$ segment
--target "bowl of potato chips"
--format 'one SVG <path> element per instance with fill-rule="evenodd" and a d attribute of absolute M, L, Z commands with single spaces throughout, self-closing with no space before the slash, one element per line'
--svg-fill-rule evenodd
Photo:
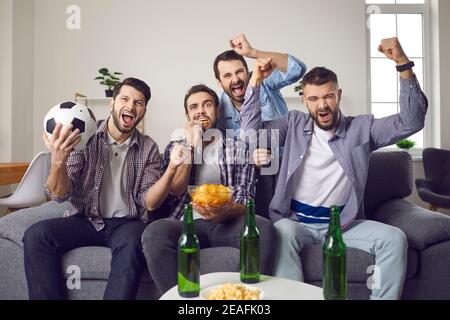
<path fill-rule="evenodd" d="M 203 289 L 200 293 L 200 297 L 205 300 L 262 300 L 264 297 L 264 291 L 254 286 L 249 285 L 241 283 L 224 283 L 226 284 L 218 285 L 214 286 Z"/>
<path fill-rule="evenodd" d="M 203 207 L 208 207 L 217 208 L 222 207 L 232 202 L 233 199 L 234 189 L 233 187 L 226 186 L 218 184 L 205 184 L 198 186 L 188 186 L 188 192 L 192 199 L 192 203 L 198 206 Z"/>

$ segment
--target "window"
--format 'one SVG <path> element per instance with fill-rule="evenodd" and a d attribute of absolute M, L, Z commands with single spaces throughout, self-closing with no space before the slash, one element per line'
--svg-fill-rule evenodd
<path fill-rule="evenodd" d="M 415 62 L 414 71 L 424 92 L 428 91 L 429 84 L 427 72 L 429 70 L 428 63 L 428 23 L 428 6 L 425 0 L 366 0 L 368 14 L 370 18 L 368 22 L 368 39 L 370 50 L 369 62 L 370 76 L 370 92 L 369 92 L 371 111 L 377 118 L 388 116 L 399 112 L 399 93 L 400 87 L 398 74 L 392 62 L 377 50 L 382 39 L 397 36 L 400 41 L 405 52 L 411 60 Z M 409 138 L 416 142 L 417 156 L 421 149 L 431 144 L 431 133 L 427 131 L 431 123 L 427 123 L 425 129 Z"/>

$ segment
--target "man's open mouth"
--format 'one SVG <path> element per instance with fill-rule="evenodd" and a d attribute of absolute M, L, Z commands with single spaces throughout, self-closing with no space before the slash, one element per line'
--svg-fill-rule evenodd
<path fill-rule="evenodd" d="M 124 111 L 121 115 L 122 120 L 126 127 L 127 126 L 131 126 L 133 124 L 136 117 L 135 116 L 133 113 Z"/>
<path fill-rule="evenodd" d="M 242 81 L 237 84 L 231 86 L 231 91 L 234 96 L 242 97 L 245 93 L 245 87 L 243 82 Z"/>
<path fill-rule="evenodd" d="M 322 111 L 324 112 L 319 112 L 318 115 L 318 119 L 323 122 L 327 122 L 331 120 L 332 116 L 332 113 L 329 111 Z"/>

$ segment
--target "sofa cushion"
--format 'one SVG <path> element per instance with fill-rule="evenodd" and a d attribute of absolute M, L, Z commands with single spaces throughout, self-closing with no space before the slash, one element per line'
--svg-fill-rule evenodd
<path fill-rule="evenodd" d="M 400 151 L 388 152 L 381 151 L 372 153 L 370 160 L 368 176 L 365 189 L 364 201 L 366 217 L 370 218 L 377 208 L 385 202 L 395 199 L 401 199 L 407 197 L 412 193 L 413 187 L 412 160 L 409 153 Z"/>
<path fill-rule="evenodd" d="M 408 240 L 409 246 L 415 249 L 420 250 L 439 242 L 450 240 L 450 217 L 443 214 L 433 212 L 413 204 L 405 200 L 394 200 L 384 204 L 377 209 L 376 213 L 373 217 L 374 220 L 400 228 L 406 235 Z"/>
<path fill-rule="evenodd" d="M 68 278 L 72 273 L 67 273 L 70 266 L 76 266 L 80 268 L 81 274 L 81 279 L 86 280 L 108 280 L 111 267 L 110 265 L 112 256 L 110 248 L 104 247 L 96 247 L 93 246 L 89 247 L 80 247 L 70 251 L 63 256 L 62 267 L 64 278 Z M 148 282 L 152 280 L 146 268 L 142 276 L 141 281 Z"/>
<path fill-rule="evenodd" d="M 66 272 L 70 266 L 78 266 L 81 271 L 81 279 L 91 280 L 98 279 L 107 280 L 111 269 L 111 249 L 104 247 L 82 247 L 71 250 L 63 256 L 63 274 L 66 279 L 72 274 Z M 231 247 L 217 247 L 213 248 L 206 248 L 201 250 L 200 265 L 201 274 L 205 274 L 215 272 L 239 272 L 239 250 Z M 150 276 L 148 270 L 144 271 L 141 281 L 147 282 L 152 281 Z"/>
<path fill-rule="evenodd" d="M 58 203 L 51 201 L 43 204 L 37 207 L 23 209 L 12 213 L 0 219 L 0 237 L 3 238 L 8 239 L 21 246 L 23 245 L 22 240 L 24 234 L 27 229 L 34 224 L 40 221 L 55 218 L 62 217 L 65 211 L 71 208 L 71 204 L 68 202 Z"/>
<path fill-rule="evenodd" d="M 375 264 L 375 257 L 372 255 L 361 250 L 353 248 L 347 248 L 347 268 L 348 282 L 366 282 L 369 276 L 366 272 L 368 267 Z M 323 264 L 322 245 L 312 245 L 310 246 L 305 246 L 301 253 L 301 259 L 303 268 L 304 276 L 306 282 L 321 281 L 323 274 Z"/>
<path fill-rule="evenodd" d="M 367 272 L 369 266 L 375 265 L 375 256 L 355 248 L 347 248 L 347 270 L 348 282 L 357 282 L 366 283 L 371 274 Z M 305 281 L 308 282 L 313 282 L 322 281 L 323 271 L 323 265 L 322 245 L 312 245 L 310 246 L 305 246 L 301 253 L 301 257 Z M 413 277 L 416 273 L 418 269 L 418 255 L 416 250 L 412 249 L 408 249 L 407 266 L 407 271 L 406 278 L 408 279 Z"/>

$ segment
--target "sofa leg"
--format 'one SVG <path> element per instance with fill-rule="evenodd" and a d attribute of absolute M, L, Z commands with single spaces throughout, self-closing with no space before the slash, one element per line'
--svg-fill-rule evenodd
<path fill-rule="evenodd" d="M 431 203 L 429 207 L 431 211 L 437 212 L 438 208 L 438 207 L 432 204 Z"/>

